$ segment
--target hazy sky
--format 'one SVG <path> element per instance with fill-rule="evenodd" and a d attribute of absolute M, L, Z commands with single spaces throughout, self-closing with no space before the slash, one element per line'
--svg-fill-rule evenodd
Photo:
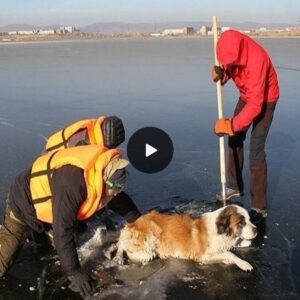
<path fill-rule="evenodd" d="M 0 0 L 0 26 L 11 24 L 33 24 L 37 25 L 62 24 L 67 24 L 81 26 L 97 22 L 108 22 L 112 21 L 136 23 L 141 22 L 187 21 L 209 21 L 212 15 L 217 15 L 220 21 L 235 21 L 239 22 L 248 21 L 253 21 L 271 23 L 288 23 L 297 24 L 300 17 L 300 0 L 187 0 Z"/>

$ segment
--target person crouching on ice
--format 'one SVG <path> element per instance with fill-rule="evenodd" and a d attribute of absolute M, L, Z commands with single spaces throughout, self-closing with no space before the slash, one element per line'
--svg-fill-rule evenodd
<path fill-rule="evenodd" d="M 133 222 L 141 215 L 132 200 L 123 192 L 126 176 L 125 168 L 128 164 L 128 160 L 122 159 L 120 152 L 115 149 L 109 149 L 95 145 L 82 146 L 50 152 L 37 158 L 30 169 L 26 170 L 17 176 L 11 187 L 7 202 L 4 223 L 0 230 L 0 277 L 2 277 L 12 262 L 17 251 L 22 245 L 32 230 L 39 232 L 44 231 L 45 224 L 52 224 L 54 245 L 59 257 L 62 267 L 66 272 L 71 283 L 70 287 L 85 297 L 93 292 L 93 279 L 81 269 L 74 239 L 74 233 L 77 220 L 86 221 L 96 213 L 106 206 L 123 216 L 127 222 Z"/>
<path fill-rule="evenodd" d="M 80 120 L 68 125 L 65 127 L 60 129 L 48 137 L 45 145 L 43 154 L 54 150 L 58 150 L 70 148 L 85 145 L 96 145 L 103 146 L 109 149 L 116 148 L 125 141 L 125 129 L 122 120 L 116 116 L 100 116 L 97 118 L 93 118 Z M 30 237 L 33 240 L 38 244 L 45 246 L 48 243 L 44 233 L 33 232 Z M 102 217 L 107 229 L 114 229 L 113 223 L 106 212 L 103 212 Z M 82 233 L 87 227 L 83 222 L 77 221 L 77 227 Z"/>

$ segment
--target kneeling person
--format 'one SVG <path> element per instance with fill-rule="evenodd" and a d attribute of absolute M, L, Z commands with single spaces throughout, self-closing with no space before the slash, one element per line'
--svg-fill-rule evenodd
<path fill-rule="evenodd" d="M 92 278 L 81 270 L 74 239 L 74 232 L 77 221 L 85 221 L 106 206 L 123 216 L 128 223 L 136 220 L 140 214 L 136 206 L 123 191 L 126 178 L 126 172 L 125 168 L 128 164 L 127 160 L 121 158 L 119 151 L 115 149 L 108 149 L 94 145 L 90 145 L 55 151 L 41 156 L 35 161 L 30 169 L 26 170 L 17 176 L 11 188 L 7 203 L 6 213 L 4 223 L 0 231 L 0 277 L 4 275 L 12 261 L 17 251 L 24 242 L 32 230 L 42 233 L 45 224 L 51 224 L 53 228 L 54 244 L 63 268 L 67 273 L 71 282 L 79 289 L 84 297 L 92 292 Z"/>

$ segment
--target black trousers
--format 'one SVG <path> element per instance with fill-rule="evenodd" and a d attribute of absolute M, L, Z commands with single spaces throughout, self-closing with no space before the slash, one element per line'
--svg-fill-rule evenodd
<path fill-rule="evenodd" d="M 273 118 L 274 111 L 277 103 L 272 102 L 270 103 L 264 103 L 262 109 L 261 113 L 257 116 L 249 127 L 228 138 L 228 153 L 227 176 L 228 181 L 227 186 L 232 189 L 243 191 L 244 187 L 243 175 L 242 175 L 244 160 L 244 142 L 248 131 L 252 124 L 250 143 L 250 153 L 249 157 L 250 175 L 250 182 L 251 204 L 252 208 L 267 209 L 267 166 L 265 149 L 265 145 L 267 137 Z M 240 98 L 234 112 L 234 116 L 238 114 L 243 109 L 246 104 Z"/>
<path fill-rule="evenodd" d="M 3 276 L 17 255 L 19 249 L 25 242 L 31 231 L 31 229 L 24 223 L 16 218 L 11 210 L 9 205 L 9 201 L 7 198 L 6 203 L 6 212 L 4 218 L 3 224 L 0 225 L 0 278 Z"/>

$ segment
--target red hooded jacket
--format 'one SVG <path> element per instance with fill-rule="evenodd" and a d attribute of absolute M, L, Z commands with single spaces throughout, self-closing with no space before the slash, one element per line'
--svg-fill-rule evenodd
<path fill-rule="evenodd" d="M 248 127 L 257 115 L 261 112 L 262 106 L 264 102 L 274 102 L 278 100 L 279 96 L 279 87 L 276 72 L 266 51 L 252 39 L 246 35 L 234 30 L 228 30 L 221 34 L 217 44 L 217 56 L 220 63 L 225 71 L 225 75 L 222 81 L 222 85 L 226 83 L 230 78 L 234 81 L 240 93 L 240 97 L 246 104 L 242 111 L 233 118 L 233 131 L 240 131 Z"/>

